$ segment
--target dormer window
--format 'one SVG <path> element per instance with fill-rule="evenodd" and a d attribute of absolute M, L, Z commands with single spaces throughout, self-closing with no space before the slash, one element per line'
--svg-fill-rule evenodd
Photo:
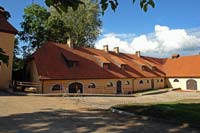
<path fill-rule="evenodd" d="M 142 70 L 147 70 L 147 66 L 143 65 L 141 67 Z"/>
<path fill-rule="evenodd" d="M 103 68 L 105 69 L 109 69 L 110 68 L 110 64 L 108 63 L 103 63 Z"/>
<path fill-rule="evenodd" d="M 79 61 L 73 60 L 68 59 L 62 52 L 61 55 L 63 58 L 68 68 L 73 68 L 78 66 Z"/>
<path fill-rule="evenodd" d="M 124 70 L 126 66 L 125 64 L 121 64 L 121 69 L 123 69 Z"/>

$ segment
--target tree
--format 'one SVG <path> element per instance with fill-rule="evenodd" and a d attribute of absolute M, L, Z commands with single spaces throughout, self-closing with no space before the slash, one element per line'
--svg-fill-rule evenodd
<path fill-rule="evenodd" d="M 22 58 L 18 57 L 19 55 L 20 57 L 21 52 L 22 52 L 19 46 L 19 43 L 18 38 L 15 38 L 14 45 L 14 52 L 13 56 L 14 54 L 13 61 L 13 71 L 15 71 L 23 69 L 23 67 L 24 63 Z"/>
<path fill-rule="evenodd" d="M 33 4 L 24 9 L 24 14 L 23 18 L 24 20 L 21 24 L 21 28 L 24 30 L 19 32 L 20 40 L 27 42 L 31 44 L 33 48 L 39 48 L 41 45 L 43 43 L 47 41 L 48 41 L 48 33 L 46 28 L 46 24 L 49 16 L 50 16 L 50 13 L 44 8 L 43 8 L 36 4 Z"/>
<path fill-rule="evenodd" d="M 61 11 L 61 15 L 55 8 L 51 8 L 51 15 L 49 19 L 51 20 L 51 21 L 56 19 L 58 21 L 63 22 L 65 26 L 64 29 L 67 28 L 69 28 L 65 30 L 68 30 L 68 37 L 74 42 L 75 46 L 86 47 L 94 47 L 94 43 L 100 33 L 100 28 L 102 24 L 101 20 L 99 18 L 100 14 L 99 13 L 99 9 L 97 4 L 89 0 L 85 0 L 85 5 L 80 5 L 77 10 L 73 11 L 72 7 L 68 9 L 68 12 L 65 12 Z"/>
<path fill-rule="evenodd" d="M 64 12 L 58 13 L 58 11 L 54 9 L 56 8 L 51 7 L 49 12 L 44 8 L 36 4 L 29 6 L 24 10 L 25 12 L 24 17 L 23 15 L 24 20 L 21 24 L 23 31 L 20 32 L 20 39 L 26 42 L 29 42 L 33 48 L 39 48 L 43 43 L 48 42 L 67 43 L 68 38 L 69 38 L 75 42 L 75 46 L 89 47 L 93 47 L 94 46 L 94 42 L 97 38 L 100 33 L 101 21 L 99 18 L 99 9 L 97 4 L 89 0 L 85 0 L 86 6 L 82 5 L 80 5 L 76 11 L 69 9 L 68 12 Z"/>
<path fill-rule="evenodd" d="M 50 7 L 51 6 L 52 6 L 57 9 L 56 10 L 60 12 L 62 11 L 67 12 L 69 7 L 72 7 L 74 11 L 75 10 L 79 7 L 79 6 L 84 4 L 83 0 L 45 0 L 46 5 Z M 109 4 L 110 6 L 114 12 L 118 6 L 119 5 L 118 0 L 99 0 L 99 3 L 101 7 L 102 14 L 104 14 L 104 13 L 108 7 Z M 155 6 L 154 0 L 140 0 L 140 6 L 143 10 L 143 11 L 147 12 L 148 8 L 149 5 L 154 8 Z M 132 0 L 133 4 L 134 4 L 136 0 Z"/>

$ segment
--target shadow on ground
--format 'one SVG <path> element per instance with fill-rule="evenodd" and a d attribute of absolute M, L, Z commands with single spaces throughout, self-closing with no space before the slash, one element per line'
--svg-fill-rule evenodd
<path fill-rule="evenodd" d="M 11 115 L 7 116 L 0 117 L 0 133 L 27 133 L 31 132 L 40 133 L 53 132 L 51 133 L 81 132 L 85 133 L 94 132 L 118 132 L 116 133 L 133 132 L 142 133 L 146 132 L 150 133 L 169 132 L 197 132 L 198 130 L 188 128 L 188 127 L 169 124 L 157 122 L 144 118 L 124 116 L 116 114 L 114 114 L 107 110 L 98 110 L 100 109 L 94 110 L 90 109 L 90 110 L 77 111 L 71 110 L 54 110 L 50 108 L 46 108 L 38 112 Z"/>

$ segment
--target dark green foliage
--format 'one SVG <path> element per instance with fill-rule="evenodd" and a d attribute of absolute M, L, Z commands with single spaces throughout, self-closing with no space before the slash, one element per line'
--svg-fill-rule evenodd
<path fill-rule="evenodd" d="M 13 71 L 15 71 L 23 69 L 24 63 L 23 59 L 18 57 L 22 51 L 21 50 L 19 46 L 18 39 L 19 38 L 15 38 L 14 49 L 13 65 Z"/>
<path fill-rule="evenodd" d="M 100 33 L 101 21 L 99 18 L 99 9 L 97 4 L 89 0 L 85 0 L 85 5 L 82 5 L 78 6 L 78 9 L 74 11 L 72 8 L 69 8 L 67 12 L 59 11 L 59 12 L 53 7 L 51 7 L 48 12 L 45 8 L 43 8 L 36 4 L 34 4 L 25 8 L 24 13 L 25 11 L 24 17 L 23 15 L 24 20 L 21 24 L 21 26 L 23 30 L 19 33 L 20 39 L 28 43 L 33 47 L 31 48 L 38 48 L 43 44 L 46 42 L 66 43 L 69 38 L 75 43 L 75 46 L 88 47 L 92 47 L 94 46 L 94 42 L 97 38 Z"/>
<path fill-rule="evenodd" d="M 83 1 L 84 0 L 45 0 L 47 6 L 53 6 L 57 11 L 61 13 L 62 11 L 67 12 L 68 12 L 68 8 L 71 7 L 72 7 L 74 11 L 78 8 L 78 6 L 85 4 Z M 99 3 L 101 7 L 102 14 L 104 14 L 104 13 L 110 4 L 110 6 L 111 8 L 114 12 L 117 8 L 119 4 L 118 1 L 119 0 L 99 0 Z M 143 10 L 144 11 L 146 12 L 148 9 L 148 5 L 149 5 L 154 8 L 155 6 L 155 4 L 153 0 L 140 0 L 140 6 Z M 133 2 L 134 4 L 136 0 L 132 0 Z"/>

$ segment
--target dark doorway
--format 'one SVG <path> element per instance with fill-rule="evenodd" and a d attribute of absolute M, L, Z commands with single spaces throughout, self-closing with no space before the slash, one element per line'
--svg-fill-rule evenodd
<path fill-rule="evenodd" d="M 83 93 L 83 85 L 80 83 L 76 82 L 69 85 L 69 93 Z"/>
<path fill-rule="evenodd" d="M 154 89 L 154 79 L 151 79 L 151 88 Z"/>
<path fill-rule="evenodd" d="M 121 81 L 117 81 L 117 94 L 121 94 L 122 92 L 122 82 Z"/>
<path fill-rule="evenodd" d="M 191 79 L 187 80 L 187 84 L 186 82 L 187 86 L 186 84 L 188 90 L 197 90 L 197 82 L 195 80 Z"/>

